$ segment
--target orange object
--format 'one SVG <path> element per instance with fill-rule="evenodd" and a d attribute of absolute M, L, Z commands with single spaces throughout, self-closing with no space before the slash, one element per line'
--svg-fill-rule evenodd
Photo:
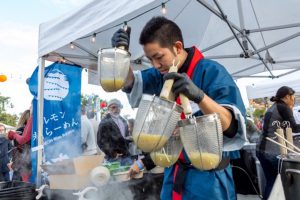
<path fill-rule="evenodd" d="M 5 82 L 7 80 L 7 76 L 3 74 L 1 75 L 0 76 L 0 82 Z"/>

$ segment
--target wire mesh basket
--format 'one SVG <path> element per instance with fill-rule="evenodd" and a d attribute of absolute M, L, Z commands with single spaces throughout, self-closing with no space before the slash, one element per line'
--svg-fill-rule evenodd
<path fill-rule="evenodd" d="M 183 108 L 168 100 L 162 99 L 158 97 L 144 94 L 142 97 L 137 114 L 136 118 L 136 122 L 133 131 L 133 137 L 134 141 L 139 148 L 145 152 L 149 152 L 161 149 L 166 143 L 170 137 L 174 130 L 176 126 Z"/>
<path fill-rule="evenodd" d="M 101 49 L 98 53 L 98 75 L 100 79 L 100 83 L 103 89 L 107 92 L 113 92 L 118 90 L 122 88 L 125 82 L 126 78 L 128 74 L 130 63 L 130 54 L 128 51 L 118 48 L 110 48 L 106 49 Z"/>
<path fill-rule="evenodd" d="M 204 115 L 199 117 L 182 120 L 178 122 L 180 129 L 180 136 L 185 150 L 193 166 L 198 169 L 203 170 L 210 170 L 216 168 L 219 164 L 222 158 L 223 140 L 222 128 L 220 119 L 218 114 L 210 114 L 208 115 Z"/>
<path fill-rule="evenodd" d="M 164 167 L 169 167 L 175 163 L 178 159 L 181 151 L 183 147 L 180 137 L 179 132 L 179 128 L 177 132 L 178 133 L 173 134 L 169 139 L 165 146 L 164 146 L 159 150 L 154 151 L 150 153 L 150 156 L 153 161 L 157 166 Z"/>

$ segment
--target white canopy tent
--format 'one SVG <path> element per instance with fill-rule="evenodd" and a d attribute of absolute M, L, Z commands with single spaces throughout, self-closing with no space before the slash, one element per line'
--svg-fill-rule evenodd
<path fill-rule="evenodd" d="M 131 0 L 95 0 L 80 8 L 51 21 L 40 25 L 38 53 L 39 59 L 39 83 L 43 83 L 45 60 L 54 61 L 60 61 L 77 64 L 90 70 L 97 70 L 97 52 L 99 48 L 110 47 L 110 41 L 112 34 L 126 22 L 132 28 L 130 48 L 132 63 L 139 67 L 149 64 L 148 60 L 144 57 L 142 49 L 138 42 L 138 38 L 142 28 L 151 17 L 159 14 L 163 2 L 167 9 L 166 17 L 175 21 L 182 29 L 186 47 L 194 45 L 200 48 L 206 57 L 215 59 L 222 63 L 235 78 L 248 77 L 260 72 L 269 71 L 269 77 L 275 78 L 271 71 L 275 69 L 291 69 L 295 71 L 300 69 L 300 22 L 300 1 L 296 0 L 281 1 L 253 0 L 246 1 L 236 0 L 218 1 L 215 0 Z M 43 118 L 43 84 L 39 84 L 39 111 L 39 119 Z M 41 142 L 43 124 L 40 119 L 38 128 L 39 136 Z M 96 42 L 90 42 L 95 36 Z M 39 150 L 39 161 L 42 156 Z"/>
<path fill-rule="evenodd" d="M 40 25 L 39 46 L 39 56 L 51 61 L 61 61 L 64 57 L 64 61 L 77 64 L 90 69 L 96 70 L 97 62 L 97 52 L 99 48 L 110 47 L 110 40 L 113 33 L 127 21 L 132 28 L 130 50 L 133 62 L 143 64 L 148 61 L 143 58 L 143 52 L 141 47 L 138 43 L 138 38 L 143 25 L 153 16 L 160 15 L 161 4 L 165 2 L 167 12 L 166 16 L 176 22 L 183 31 L 186 47 L 194 45 L 200 48 L 206 57 L 215 59 L 222 63 L 235 78 L 246 77 L 265 71 L 280 69 L 289 69 L 300 70 L 300 37 L 300 14 L 299 10 L 300 1 L 296 0 L 281 1 L 253 0 L 246 1 L 234 0 L 221 1 L 215 4 L 213 0 L 182 0 L 178 1 L 172 0 L 122 0 L 118 1 L 106 0 L 95 0 L 86 5 L 63 16 Z M 228 24 L 222 17 L 222 13 L 227 16 Z M 94 33 L 96 38 L 96 43 L 91 42 Z M 268 76 L 274 78 L 271 72 Z M 74 49 L 70 48 L 72 42 Z"/>

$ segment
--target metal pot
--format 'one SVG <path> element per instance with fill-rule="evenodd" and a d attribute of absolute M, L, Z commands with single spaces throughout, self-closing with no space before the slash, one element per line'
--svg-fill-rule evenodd
<path fill-rule="evenodd" d="M 286 199 L 287 200 L 291 200 L 300 199 L 300 156 L 290 155 L 287 156 L 289 157 L 281 159 L 282 163 L 281 174 L 282 182 Z"/>

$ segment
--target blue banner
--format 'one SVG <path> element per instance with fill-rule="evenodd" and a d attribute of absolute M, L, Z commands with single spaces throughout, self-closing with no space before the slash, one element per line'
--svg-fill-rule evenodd
<path fill-rule="evenodd" d="M 80 116 L 81 75 L 82 69 L 78 66 L 56 63 L 55 63 L 45 68 L 44 79 L 44 103 L 43 126 L 43 143 L 44 147 L 43 154 L 43 161 L 52 161 L 58 158 L 72 158 L 81 154 L 81 129 Z M 38 122 L 37 111 L 38 75 L 38 67 L 37 67 L 30 78 L 29 85 L 31 93 L 36 97 L 33 101 L 33 131 L 31 143 L 33 150 L 38 146 L 37 126 Z M 33 171 L 32 177 L 35 177 L 36 161 L 37 152 L 35 150 L 32 154 L 33 161 L 32 166 Z"/>

